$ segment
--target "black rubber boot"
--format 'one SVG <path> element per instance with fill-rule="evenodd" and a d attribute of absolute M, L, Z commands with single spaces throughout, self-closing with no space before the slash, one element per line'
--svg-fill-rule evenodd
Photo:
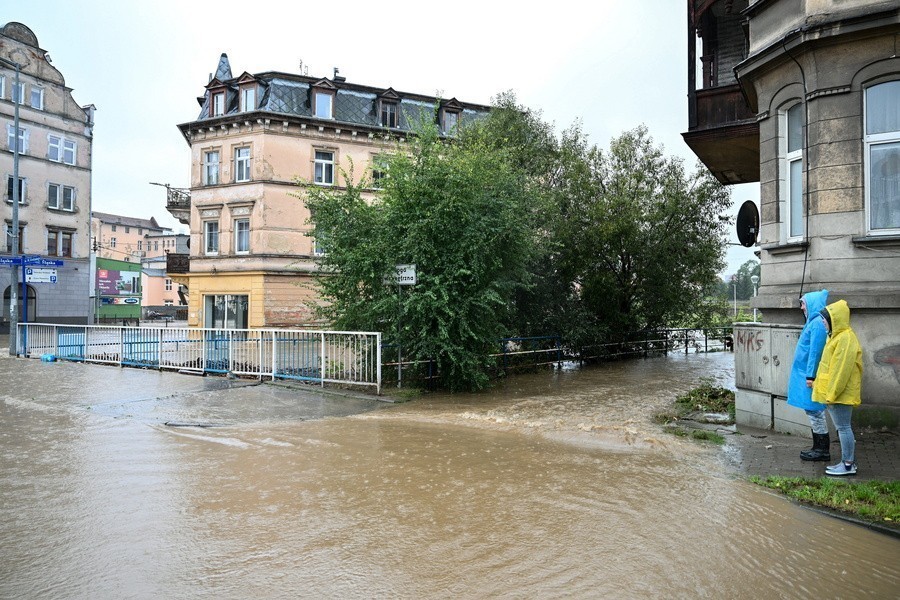
<path fill-rule="evenodd" d="M 828 433 L 822 434 L 813 433 L 813 447 L 809 450 L 800 452 L 801 459 L 805 461 L 830 461 L 830 437 Z"/>

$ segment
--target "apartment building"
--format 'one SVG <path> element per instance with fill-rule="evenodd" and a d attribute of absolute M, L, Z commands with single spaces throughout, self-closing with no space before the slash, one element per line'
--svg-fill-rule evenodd
<path fill-rule="evenodd" d="M 11 283 L 11 268 L 0 266 L 0 287 L 3 291 L 3 309 L 0 315 L 0 330 L 9 331 L 11 284 L 17 285 L 20 320 L 60 323 L 87 323 L 93 313 L 90 301 L 90 233 L 93 105 L 79 106 L 62 75 L 51 63 L 47 52 L 41 48 L 35 34 L 23 23 L 9 22 L 0 29 L 0 117 L 6 134 L 0 159 L 0 170 L 4 179 L 2 210 L 2 242 L 0 246 L 0 258 L 26 255 L 63 263 L 37 273 L 26 273 L 24 291 L 22 279 Z M 19 207 L 18 248 L 13 246 L 14 149 L 19 146 L 18 176 Z M 19 129 L 14 124 L 16 106 L 19 110 Z M 19 65 L 19 82 L 17 86 L 15 65 Z M 19 277 L 24 277 L 20 266 Z"/>
<path fill-rule="evenodd" d="M 167 252 L 175 252 L 179 244 L 179 237 L 171 228 L 160 226 L 153 216 L 146 219 L 93 211 L 91 221 L 91 232 L 97 256 L 101 258 L 140 263 L 144 258 L 164 257 Z"/>
<path fill-rule="evenodd" d="M 760 229 L 757 243 L 763 282 L 753 303 L 772 324 L 801 324 L 800 293 L 828 288 L 830 302 L 845 298 L 851 308 L 852 324 L 864 348 L 863 404 L 860 413 L 880 414 L 881 423 L 900 423 L 900 181 L 900 4 L 895 0 L 687 0 L 689 130 L 682 135 L 690 147 L 723 183 L 760 182 Z M 784 408 L 782 388 L 763 393 L 738 387 L 738 413 L 758 417 L 763 423 L 792 422 L 808 433 L 805 415 Z M 791 366 L 788 358 L 759 354 L 766 364 Z"/>
<path fill-rule="evenodd" d="M 178 125 L 192 152 L 190 191 L 169 189 L 168 211 L 191 228 L 190 261 L 177 270 L 170 261 L 169 274 L 189 288 L 188 322 L 192 326 L 241 328 L 248 327 L 289 327 L 314 323 L 312 305 L 319 297 L 313 278 L 321 250 L 310 236 L 309 213 L 303 200 L 304 185 L 343 187 L 351 166 L 357 181 L 368 171 L 377 183 L 379 157 L 404 141 L 419 119 L 436 120 L 446 136 L 452 136 L 463 123 L 486 113 L 490 107 L 350 83 L 335 73 L 331 79 L 276 72 L 233 75 L 228 57 L 223 54 L 199 101 L 200 112 L 196 120 Z M 378 194 L 375 188 L 366 191 L 370 198 Z"/>

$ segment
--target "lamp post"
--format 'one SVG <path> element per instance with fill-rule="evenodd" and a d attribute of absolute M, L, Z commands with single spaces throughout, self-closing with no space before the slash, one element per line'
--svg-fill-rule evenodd
<path fill-rule="evenodd" d="M 757 297 L 758 289 L 757 285 L 760 278 L 756 275 L 752 275 L 750 279 L 754 287 L 753 290 L 753 298 Z M 757 309 L 754 305 L 753 312 L 753 319 L 755 323 L 757 320 Z"/>
<path fill-rule="evenodd" d="M 733 315 L 736 320 L 737 314 L 737 294 L 736 290 L 737 286 L 737 276 L 732 274 L 733 296 Z"/>
<path fill-rule="evenodd" d="M 4 59 L 0 59 L 0 64 L 15 68 L 15 78 L 14 89 L 18 97 L 14 97 L 14 136 L 13 159 L 12 231 L 10 236 L 12 244 L 12 258 L 15 259 L 19 252 L 19 203 L 20 199 L 19 168 L 19 149 L 20 139 L 19 116 L 19 106 L 24 100 L 22 90 L 20 86 L 20 64 Z M 12 357 L 17 355 L 17 329 L 19 317 L 18 302 L 18 265 L 14 260 L 11 265 L 10 300 L 10 318 L 9 353 Z"/>

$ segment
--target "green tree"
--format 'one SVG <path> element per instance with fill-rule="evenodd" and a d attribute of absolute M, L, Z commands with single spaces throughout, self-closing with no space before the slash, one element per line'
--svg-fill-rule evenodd
<path fill-rule="evenodd" d="M 321 290 L 328 303 L 320 311 L 339 328 L 382 330 L 390 341 L 402 345 L 404 355 L 415 360 L 436 360 L 441 384 L 448 389 L 477 389 L 487 384 L 488 356 L 505 333 L 513 295 L 529 283 L 528 265 L 535 247 L 533 215 L 534 187 L 511 151 L 485 142 L 484 137 L 463 135 L 459 143 L 444 143 L 433 125 L 427 124 L 400 150 L 387 158 L 387 177 L 378 184 L 384 189 L 376 201 L 367 205 L 358 186 L 350 185 L 344 190 L 308 187 L 306 200 L 312 214 L 313 234 L 328 250 L 322 262 Z M 389 280 L 395 264 L 416 263 L 418 283 L 401 291 Z"/>
<path fill-rule="evenodd" d="M 556 187 L 556 199 L 561 217 L 556 235 L 563 247 L 559 266 L 580 296 L 582 305 L 600 326 L 616 333 L 677 322 L 693 311 L 723 265 L 727 218 L 720 216 L 730 203 L 730 193 L 703 167 L 688 175 L 680 159 L 666 157 L 643 126 L 615 138 L 606 152 L 588 144 L 577 128 L 564 133 L 560 163 L 564 176 Z"/>

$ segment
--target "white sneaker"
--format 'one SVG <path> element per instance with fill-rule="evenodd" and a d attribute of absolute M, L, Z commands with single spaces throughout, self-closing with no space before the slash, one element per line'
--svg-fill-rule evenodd
<path fill-rule="evenodd" d="M 840 476 L 855 475 L 857 472 L 857 466 L 856 462 L 848 463 L 842 461 L 834 465 L 827 466 L 825 471 L 826 475 L 835 476 Z"/>

